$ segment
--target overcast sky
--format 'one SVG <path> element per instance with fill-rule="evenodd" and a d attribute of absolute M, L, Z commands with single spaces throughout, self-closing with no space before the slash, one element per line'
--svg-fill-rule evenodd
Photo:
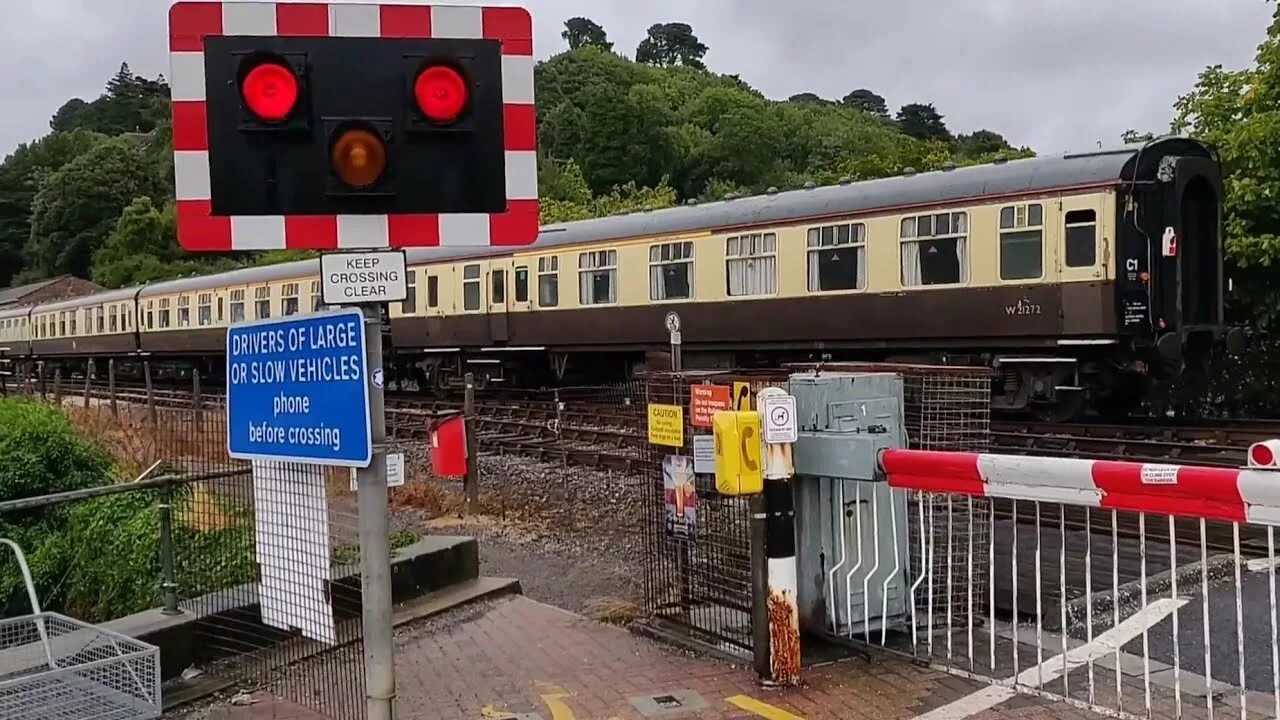
<path fill-rule="evenodd" d="M 886 97 L 892 110 L 907 102 L 933 102 L 956 133 L 987 127 L 1044 153 L 1115 143 L 1124 129 L 1166 131 L 1174 99 L 1193 85 L 1198 72 L 1211 63 L 1233 68 L 1247 66 L 1264 35 L 1273 6 L 1261 0 L 643 0 L 528 0 L 535 19 L 537 54 L 543 58 L 564 48 L 559 35 L 564 19 L 581 14 L 602 23 L 619 50 L 631 56 L 649 24 L 683 20 L 711 48 L 705 60 L 714 71 L 738 74 L 769 97 L 780 98 L 807 91 L 836 99 L 854 88 L 867 87 Z M 70 97 L 95 98 L 123 59 L 142 75 L 167 74 L 166 13 L 170 0 L 2 0 L 15 3 L 0 26 L 0 157 L 19 143 L 45 134 L 51 114 Z"/>

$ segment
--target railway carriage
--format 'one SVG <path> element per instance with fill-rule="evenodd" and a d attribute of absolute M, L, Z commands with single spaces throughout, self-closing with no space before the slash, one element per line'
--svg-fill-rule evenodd
<path fill-rule="evenodd" d="M 1192 139 L 1166 138 L 1113 150 L 1037 158 L 696 204 L 546 227 L 534 246 L 510 248 L 424 248 L 409 250 L 409 298 L 389 308 L 392 377 L 425 388 L 444 389 L 472 370 L 482 381 L 532 384 L 617 378 L 662 359 L 668 340 L 663 318 L 672 309 L 682 317 L 685 367 L 744 367 L 823 358 L 978 363 L 996 367 L 996 407 L 1058 417 L 1077 414 L 1086 402 L 1123 413 L 1139 400 L 1149 380 L 1195 368 L 1215 341 L 1240 338 L 1222 324 L 1221 178 L 1214 150 Z M 41 357 L 106 356 L 129 348 L 156 356 L 202 360 L 216 372 L 228 323 L 313 311 L 321 307 L 317 263 L 309 261 L 175 280 L 27 309 L 30 354 Z M 131 308 L 133 326 L 111 324 L 111 311 Z"/>

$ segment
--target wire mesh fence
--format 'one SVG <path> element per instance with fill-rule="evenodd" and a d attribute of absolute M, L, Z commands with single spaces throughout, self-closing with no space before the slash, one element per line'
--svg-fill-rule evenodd
<path fill-rule="evenodd" d="M 679 407 L 679 432 L 665 444 L 645 443 L 649 468 L 644 497 L 647 514 L 646 610 L 657 617 L 731 651 L 752 651 L 751 616 L 750 510 L 747 498 L 722 496 L 715 490 L 714 467 L 707 462 L 714 449 L 710 415 L 716 409 L 754 409 L 752 398 L 765 387 L 786 387 L 793 372 L 895 372 L 904 378 L 904 415 L 910 447 L 925 449 L 984 450 L 989 446 L 991 373 L 984 368 L 842 363 L 820 366 L 800 365 L 774 370 L 653 374 L 645 379 L 645 404 Z M 922 532 L 930 536 L 933 548 L 949 548 L 952 554 L 933 553 L 930 577 L 936 598 L 967 596 L 968 581 L 987 582 L 989 564 L 969 561 L 991 544 L 988 524 L 970 521 L 969 510 L 943 505 L 930 509 L 931 522 L 924 530 L 915 517 L 908 520 L 909 538 L 918 546 Z M 978 499 L 974 510 L 985 519 L 988 506 Z M 926 574 L 913 555 L 912 576 Z M 987 605 L 980 600 L 973 612 L 982 612 Z M 960 602 L 945 604 L 953 612 Z"/>
<path fill-rule="evenodd" d="M 276 694 L 335 718 L 363 718 L 364 702 L 357 505 L 348 470 L 307 465 L 235 461 L 227 456 L 224 398 L 201 391 L 198 376 L 182 377 L 186 389 L 131 385 L 91 375 L 64 380 L 58 372 L 42 393 L 38 381 L 19 384 L 20 395 L 59 408 L 79 432 L 109 453 L 115 477 L 103 477 L 106 487 L 86 489 L 93 497 L 26 498 L 16 506 L 0 502 L 0 535 L 18 535 L 46 576 L 38 579 L 50 608 L 87 621 L 104 622 L 159 606 L 188 623 L 189 641 L 176 650 L 183 661 L 220 680 L 270 685 Z M 0 563 L 0 596 L 12 610 L 19 603 L 14 585 L 15 569 Z M 393 536 L 393 549 L 417 539 Z M 179 678 L 168 677 L 172 689 L 182 684 Z"/>
<path fill-rule="evenodd" d="M 669 419 L 656 423 L 671 431 L 649 435 L 645 448 L 648 463 L 643 499 L 646 512 L 646 543 L 645 600 L 648 613 L 732 654 L 749 655 L 752 650 L 751 532 L 749 498 L 721 495 L 715 488 L 713 450 L 711 421 L 701 400 L 695 408 L 693 391 L 715 395 L 711 405 L 727 410 L 732 408 L 734 383 L 750 385 L 753 392 L 768 383 L 785 383 L 785 376 L 695 372 L 651 375 L 645 381 L 644 401 L 648 413 L 658 413 Z"/>

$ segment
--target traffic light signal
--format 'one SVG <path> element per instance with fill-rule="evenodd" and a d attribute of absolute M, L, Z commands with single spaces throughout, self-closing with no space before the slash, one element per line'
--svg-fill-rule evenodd
<path fill-rule="evenodd" d="M 444 244 L 529 244 L 537 235 L 536 133 L 533 101 L 531 20 L 522 8 L 254 2 L 178 2 L 170 11 L 175 162 L 180 243 L 189 250 L 422 246 Z"/>

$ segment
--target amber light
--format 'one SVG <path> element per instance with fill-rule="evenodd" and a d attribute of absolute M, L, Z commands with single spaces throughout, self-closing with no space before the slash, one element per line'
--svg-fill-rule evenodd
<path fill-rule="evenodd" d="M 344 183 L 355 188 L 366 188 L 376 183 L 385 170 L 387 161 L 385 144 L 374 132 L 360 128 L 350 128 L 342 131 L 332 145 L 331 154 L 331 163 L 333 170 Z"/>
<path fill-rule="evenodd" d="M 247 108 L 258 118 L 267 122 L 278 122 L 287 118 L 297 103 L 299 92 L 298 80 L 290 69 L 275 61 L 265 61 L 251 69 L 245 76 L 241 84 L 241 94 Z"/>
<path fill-rule="evenodd" d="M 469 97 L 468 87 L 462 75 L 455 69 L 441 64 L 424 69 L 417 77 L 414 84 L 414 95 L 419 109 L 428 120 L 438 123 L 450 123 L 457 119 L 465 110 Z"/>

